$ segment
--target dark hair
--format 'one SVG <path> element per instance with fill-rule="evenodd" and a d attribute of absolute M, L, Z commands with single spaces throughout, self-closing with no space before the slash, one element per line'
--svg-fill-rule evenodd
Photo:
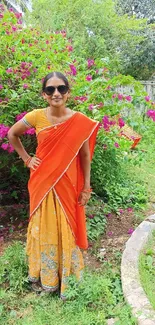
<path fill-rule="evenodd" d="M 42 86 L 42 91 L 44 92 L 46 85 L 47 81 L 51 78 L 56 77 L 64 81 L 65 85 L 69 88 L 70 88 L 68 80 L 61 72 L 53 72 L 49 73 L 49 74 L 45 76 Z"/>

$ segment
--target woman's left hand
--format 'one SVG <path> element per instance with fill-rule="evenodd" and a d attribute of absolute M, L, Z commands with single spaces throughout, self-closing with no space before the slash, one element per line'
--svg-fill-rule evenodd
<path fill-rule="evenodd" d="M 82 192 L 82 190 L 79 196 L 78 201 L 79 206 L 85 206 L 88 202 L 91 196 L 91 193 L 89 192 L 85 193 L 87 192 Z"/>

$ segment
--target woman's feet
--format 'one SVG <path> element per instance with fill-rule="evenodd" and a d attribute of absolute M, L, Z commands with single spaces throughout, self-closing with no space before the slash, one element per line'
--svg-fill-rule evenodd
<path fill-rule="evenodd" d="M 37 283 L 32 283 L 31 286 L 32 290 L 37 293 L 42 293 L 40 292 L 44 291 L 40 283 L 41 282 L 35 282 Z"/>

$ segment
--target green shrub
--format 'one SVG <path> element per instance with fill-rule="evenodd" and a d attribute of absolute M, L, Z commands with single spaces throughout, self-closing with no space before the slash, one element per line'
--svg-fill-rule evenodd
<path fill-rule="evenodd" d="M 5 283 L 7 287 L 8 288 L 12 291 L 14 291 L 20 293 L 24 291 L 28 286 L 28 277 L 27 279 L 28 272 L 28 268 L 26 260 L 25 250 L 22 243 L 18 241 L 7 247 L 4 253 L 5 254 L 0 257 L 0 284 L 4 284 Z"/>
<path fill-rule="evenodd" d="M 111 195 L 119 195 L 112 188 L 118 188 L 122 181 L 123 175 L 122 167 L 125 151 L 128 155 L 130 144 L 125 138 L 119 136 L 122 127 L 116 118 L 124 109 L 134 111 L 136 106 L 142 105 L 151 107 L 151 101 L 145 100 L 145 93 L 141 84 L 135 80 L 130 76 L 124 76 L 111 71 L 111 63 L 104 59 L 84 59 L 78 56 L 71 46 L 71 41 L 67 39 L 65 31 L 49 33 L 43 32 L 37 28 L 23 27 L 20 23 L 15 13 L 3 10 L 1 5 L 2 14 L 1 12 L 0 46 L 3 50 L 1 58 L 3 63 L 0 67 L 1 76 L 0 87 L 0 105 L 1 109 L 0 124 L 0 146 L 1 162 L 3 177 L 3 181 L 0 186 L 0 190 L 8 192 L 4 198 L 3 202 L 12 198 L 9 203 L 11 204 L 20 200 L 26 201 L 28 197 L 22 197 L 22 191 L 25 189 L 28 178 L 28 171 L 24 167 L 21 161 L 8 143 L 6 128 L 8 128 L 18 119 L 22 117 L 24 113 L 36 108 L 46 106 L 41 95 L 41 87 L 44 76 L 50 72 L 56 70 L 61 71 L 68 76 L 72 89 L 72 96 L 68 104 L 70 108 L 82 112 L 91 118 L 100 121 L 100 129 L 98 134 L 96 151 L 92 167 L 92 181 L 95 191 L 107 201 Z M 34 153 L 36 144 L 35 139 L 33 134 L 27 134 L 23 136 L 23 143 L 26 149 L 30 153 Z M 129 86 L 130 84 L 133 88 L 133 92 L 128 94 L 122 94 L 120 90 L 120 86 Z M 122 199 L 125 201 L 125 194 Z"/>

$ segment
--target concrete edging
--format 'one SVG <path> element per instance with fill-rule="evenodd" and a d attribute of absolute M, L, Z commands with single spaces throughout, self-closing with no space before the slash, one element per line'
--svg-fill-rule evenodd
<path fill-rule="evenodd" d="M 127 303 L 131 306 L 133 314 L 137 319 L 139 325 L 155 325 L 155 311 L 152 307 L 144 291 L 140 282 L 139 271 L 139 256 L 141 251 L 147 242 L 153 230 L 155 230 L 155 215 L 151 215 L 151 216 L 141 223 L 133 233 L 129 240 L 127 241 L 125 249 L 122 256 L 121 269 L 121 275 L 123 292 Z"/>

